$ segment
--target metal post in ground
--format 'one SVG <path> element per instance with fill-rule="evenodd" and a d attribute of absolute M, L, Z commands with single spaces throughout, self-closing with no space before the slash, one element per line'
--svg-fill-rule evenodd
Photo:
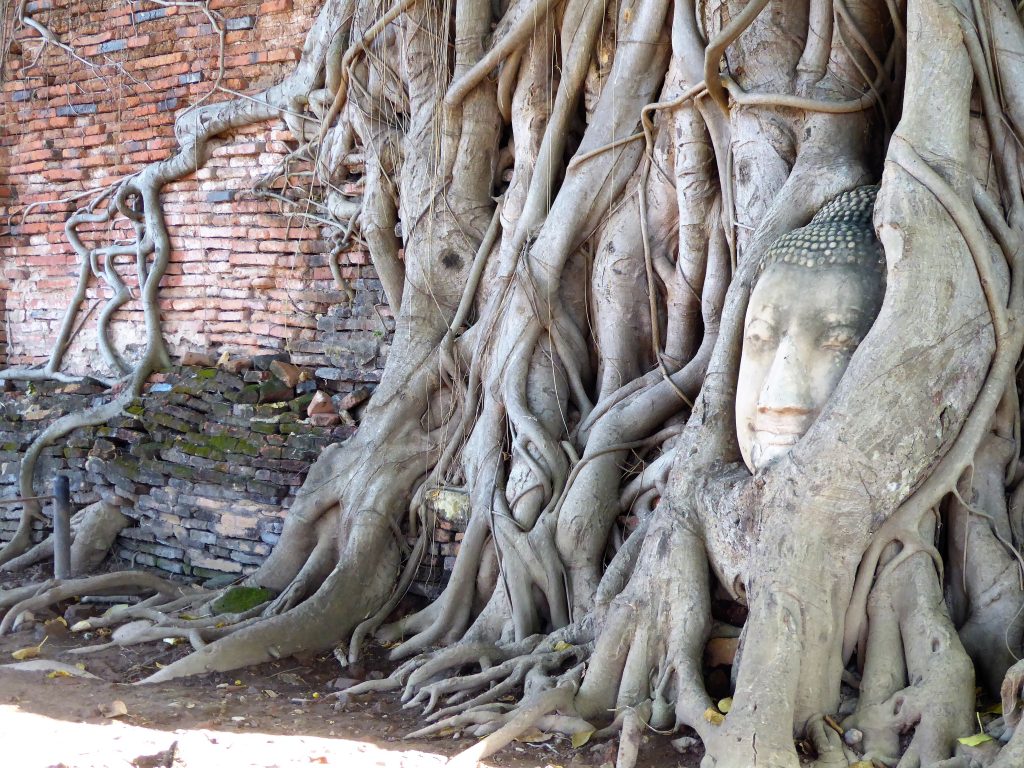
<path fill-rule="evenodd" d="M 54 481 L 54 500 L 53 515 L 54 537 L 54 578 L 59 579 L 67 579 L 71 577 L 71 559 L 70 555 L 71 535 L 70 525 L 71 509 L 69 482 L 68 476 L 58 475 Z"/>

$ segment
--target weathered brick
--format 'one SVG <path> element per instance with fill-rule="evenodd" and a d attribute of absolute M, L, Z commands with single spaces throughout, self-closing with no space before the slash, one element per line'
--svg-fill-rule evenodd
<path fill-rule="evenodd" d="M 123 39 L 119 40 L 113 40 L 103 43 L 98 46 L 98 53 L 109 53 L 124 50 L 127 46 L 127 41 Z"/>
<path fill-rule="evenodd" d="M 226 30 L 233 31 L 252 29 L 255 25 L 255 16 L 244 16 L 227 20 L 224 26 Z"/>
<path fill-rule="evenodd" d="M 56 114 L 61 117 L 76 116 L 83 116 L 97 113 L 97 105 L 94 103 L 84 103 L 84 104 L 60 106 L 56 110 Z"/>
<path fill-rule="evenodd" d="M 139 24 L 165 17 L 168 9 L 161 8 L 140 12 L 133 12 L 132 16 L 134 23 Z"/>
<path fill-rule="evenodd" d="M 217 190 L 206 193 L 206 201 L 212 203 L 233 201 L 238 191 L 235 190 Z"/>

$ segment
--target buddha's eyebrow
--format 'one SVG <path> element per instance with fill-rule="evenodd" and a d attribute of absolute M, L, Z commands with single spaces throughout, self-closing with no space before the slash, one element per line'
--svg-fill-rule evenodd
<path fill-rule="evenodd" d="M 826 314 L 823 319 L 826 324 L 833 325 L 854 324 L 864 316 L 864 312 L 859 309 L 851 307 L 841 312 L 831 312 Z"/>
<path fill-rule="evenodd" d="M 763 304 L 759 312 L 754 316 L 759 319 L 763 314 L 777 315 L 780 311 L 778 306 L 773 304 Z"/>

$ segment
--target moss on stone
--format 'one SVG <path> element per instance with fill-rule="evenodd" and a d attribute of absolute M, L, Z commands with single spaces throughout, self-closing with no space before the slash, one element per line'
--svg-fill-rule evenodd
<path fill-rule="evenodd" d="M 248 456 L 259 456 L 259 447 L 252 443 L 242 440 L 237 440 L 234 451 Z"/>
<path fill-rule="evenodd" d="M 288 404 L 289 409 L 294 413 L 300 413 L 305 414 L 308 407 L 314 396 L 314 393 L 306 393 L 290 401 Z"/>
<path fill-rule="evenodd" d="M 208 442 L 210 446 L 219 451 L 226 453 L 234 451 L 239 442 L 238 439 L 229 435 L 214 435 L 209 437 Z"/>
<path fill-rule="evenodd" d="M 252 587 L 238 586 L 229 589 L 211 603 L 211 611 L 217 615 L 243 612 L 255 607 L 269 600 L 273 595 L 271 591 L 262 587 Z"/>

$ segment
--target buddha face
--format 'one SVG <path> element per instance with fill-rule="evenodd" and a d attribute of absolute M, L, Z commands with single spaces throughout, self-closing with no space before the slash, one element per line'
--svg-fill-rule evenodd
<path fill-rule="evenodd" d="M 853 353 L 870 328 L 880 308 L 884 288 L 878 272 L 858 265 L 825 265 L 810 267 L 778 262 L 766 267 L 752 292 L 746 316 L 736 401 L 737 436 L 744 462 L 751 471 L 763 469 L 788 452 L 810 427 L 843 376 Z"/>

